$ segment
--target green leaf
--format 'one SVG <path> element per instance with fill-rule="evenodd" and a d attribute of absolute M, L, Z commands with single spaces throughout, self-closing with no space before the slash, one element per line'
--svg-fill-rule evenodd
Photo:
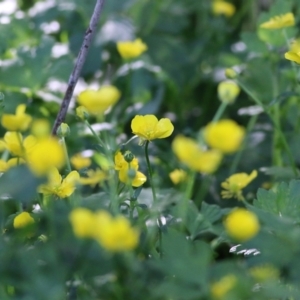
<path fill-rule="evenodd" d="M 284 182 L 279 184 L 275 189 L 269 190 L 259 189 L 257 194 L 257 198 L 254 202 L 254 206 L 255 206 L 273 214 L 283 217 L 291 218 L 295 222 L 300 223 L 300 180 L 292 180 L 289 184 Z"/>

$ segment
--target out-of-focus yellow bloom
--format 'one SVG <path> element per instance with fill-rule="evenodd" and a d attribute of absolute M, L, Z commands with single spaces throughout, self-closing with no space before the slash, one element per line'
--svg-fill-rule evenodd
<path fill-rule="evenodd" d="M 86 90 L 82 92 L 78 95 L 78 103 L 84 106 L 89 113 L 94 114 L 103 114 L 108 108 L 116 103 L 120 99 L 121 95 L 120 91 L 115 87 L 110 85 L 106 85 L 101 87 L 98 91 L 92 90 Z M 81 119 L 84 119 L 84 111 L 78 111 L 77 114 Z"/>
<path fill-rule="evenodd" d="M 159 120 L 153 115 L 146 115 L 144 116 L 138 115 L 136 116 L 135 116 L 131 123 L 131 127 L 133 134 L 134 134 L 138 136 L 142 139 L 142 141 L 148 140 L 149 141 L 156 139 L 160 139 L 168 137 L 173 133 L 174 127 L 169 118 L 163 118 Z"/>
<path fill-rule="evenodd" d="M 218 167 L 222 159 L 222 155 L 220 151 L 216 150 L 205 150 L 201 149 L 195 140 L 179 135 L 174 140 L 172 144 L 172 148 L 174 153 L 175 153 L 179 160 L 191 169 L 203 173 L 207 173 L 209 174 L 214 172 Z"/>
<path fill-rule="evenodd" d="M 0 143 L 13 155 L 26 158 L 26 157 L 31 150 L 32 150 L 36 143 L 37 142 L 35 137 L 31 135 L 27 136 L 24 140 L 21 133 L 17 132 L 8 132 L 10 131 L 6 132 L 3 139 Z"/>
<path fill-rule="evenodd" d="M 276 280 L 279 278 L 280 274 L 279 270 L 274 266 L 269 264 L 263 264 L 265 265 L 261 265 L 250 268 L 249 271 L 250 274 L 256 281 L 261 282 L 265 282 L 271 280 Z"/>
<path fill-rule="evenodd" d="M 86 238 L 84 237 L 90 238 L 94 237 L 95 223 L 95 214 L 88 209 L 79 207 L 75 209 L 70 213 L 69 218 L 70 221 L 75 235 L 80 238 Z"/>
<path fill-rule="evenodd" d="M 23 131 L 27 130 L 32 120 L 31 116 L 25 113 L 26 108 L 26 104 L 21 104 L 17 106 L 15 115 L 11 114 L 3 114 L 1 121 L 2 126 L 8 130 L 11 131 Z"/>
<path fill-rule="evenodd" d="M 291 44 L 290 50 L 284 54 L 286 59 L 297 63 L 298 64 L 300 64 L 300 39 L 295 39 Z"/>
<path fill-rule="evenodd" d="M 118 42 L 117 45 L 117 49 L 122 58 L 129 59 L 134 58 L 139 56 L 148 49 L 146 44 L 141 41 L 143 40 L 139 39 L 134 40 L 136 41 L 130 41 Z"/>
<path fill-rule="evenodd" d="M 238 85 L 233 81 L 225 80 L 227 81 L 222 81 L 218 86 L 218 95 L 220 100 L 225 103 L 230 104 L 234 103 L 235 99 L 236 99 L 240 92 L 240 89 Z"/>
<path fill-rule="evenodd" d="M 84 157 L 80 153 L 73 155 L 70 160 L 72 165 L 73 165 L 75 169 L 79 170 L 90 166 L 92 162 L 90 158 L 88 157 Z"/>
<path fill-rule="evenodd" d="M 126 251 L 134 249 L 138 245 L 139 237 L 139 231 L 131 226 L 130 221 L 123 216 L 117 216 L 113 218 L 108 212 L 104 211 L 98 211 L 95 216 L 96 220 L 95 236 L 96 240 L 100 243 L 102 247 L 109 251 L 115 252 Z"/>
<path fill-rule="evenodd" d="M 144 174 L 139 171 L 138 170 L 139 166 L 138 163 L 138 159 L 136 158 L 132 155 L 132 159 L 128 162 L 126 161 L 124 157 L 120 151 L 118 151 L 115 156 L 114 161 L 115 159 L 115 170 L 119 171 L 119 180 L 122 182 L 126 184 L 130 184 L 134 187 L 138 187 L 145 183 L 147 179 L 147 178 Z"/>
<path fill-rule="evenodd" d="M 76 108 L 76 114 L 80 119 L 84 121 L 84 120 L 88 119 L 89 115 L 88 111 L 87 110 L 84 106 L 80 106 Z"/>
<path fill-rule="evenodd" d="M 187 173 L 184 170 L 180 169 L 177 169 L 173 170 L 173 171 L 169 173 L 169 176 L 172 182 L 176 185 L 180 183 L 185 181 L 187 177 Z"/>
<path fill-rule="evenodd" d="M 58 168 L 52 168 L 49 173 L 48 176 L 48 182 L 47 184 L 43 184 L 38 187 L 38 191 L 46 195 L 55 195 L 59 197 L 60 198 L 64 198 L 68 197 L 73 194 L 76 188 L 76 183 L 78 183 L 80 178 L 79 174 L 77 171 L 73 171 L 69 173 L 66 177 L 67 178 L 62 179 L 62 177 L 57 169 Z"/>
<path fill-rule="evenodd" d="M 261 24 L 260 23 L 260 28 L 269 29 L 279 29 L 287 27 L 290 27 L 295 25 L 295 19 L 293 13 L 289 12 L 291 13 L 288 13 L 272 17 L 271 19 Z"/>
<path fill-rule="evenodd" d="M 221 185 L 224 189 L 221 193 L 222 198 L 236 198 L 239 200 L 244 200 L 244 198 L 242 194 L 242 189 L 243 189 L 253 180 L 257 177 L 257 171 L 253 170 L 250 175 L 249 175 L 245 173 L 239 173 L 232 175 L 225 180 Z"/>
<path fill-rule="evenodd" d="M 98 169 L 94 170 L 91 169 L 86 172 L 87 177 L 81 177 L 79 181 L 80 184 L 85 185 L 89 185 L 94 186 L 97 184 L 102 182 L 108 178 L 108 177 L 107 173 L 102 170 Z"/>
<path fill-rule="evenodd" d="M 11 168 L 18 165 L 22 163 L 25 163 L 25 160 L 21 158 L 12 158 L 7 161 L 3 161 L 5 160 L 0 159 L 0 172 L 5 172 Z"/>
<path fill-rule="evenodd" d="M 46 136 L 49 136 L 51 128 L 50 125 L 49 121 L 46 119 L 36 119 L 35 121 L 34 119 L 31 125 L 31 134 L 36 137 L 38 138 L 42 138 Z"/>
<path fill-rule="evenodd" d="M 229 291 L 232 290 L 235 285 L 236 285 L 237 279 L 235 275 L 230 274 L 223 277 L 218 281 L 212 284 L 210 289 L 211 291 L 211 293 L 214 299 L 224 299 L 224 298 Z"/>
<path fill-rule="evenodd" d="M 243 208 L 238 208 L 231 211 L 224 221 L 224 224 L 227 234 L 234 239 L 239 242 L 244 242 L 256 236 L 259 231 L 260 227 L 259 221 L 255 214 Z"/>
<path fill-rule="evenodd" d="M 235 122 L 231 120 L 224 119 L 217 122 L 208 124 L 204 130 L 204 136 L 205 140 L 210 147 L 217 149 L 221 151 L 226 154 L 234 153 L 239 149 L 241 145 L 245 135 L 245 131 L 244 127 L 240 126 Z"/>
<path fill-rule="evenodd" d="M 27 156 L 30 169 L 37 175 L 39 176 L 47 174 L 53 167 L 59 168 L 63 166 L 65 162 L 65 157 L 64 152 L 62 146 L 57 139 L 53 137 L 48 137 L 50 138 L 45 138 L 40 140 L 35 144 L 33 148 Z"/>
<path fill-rule="evenodd" d="M 212 4 L 212 11 L 214 15 L 224 15 L 225 17 L 229 17 L 233 16 L 236 10 L 235 6 L 231 3 L 224 1 L 213 1 Z"/>
<path fill-rule="evenodd" d="M 34 220 L 28 212 L 23 212 L 19 214 L 14 218 L 13 224 L 14 228 L 22 228 L 30 225 L 34 223 Z"/>

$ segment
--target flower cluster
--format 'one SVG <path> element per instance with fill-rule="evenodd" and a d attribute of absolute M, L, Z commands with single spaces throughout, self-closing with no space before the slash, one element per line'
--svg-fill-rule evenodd
<path fill-rule="evenodd" d="M 131 226 L 130 222 L 125 217 L 120 215 L 113 218 L 107 211 L 101 210 L 94 213 L 87 209 L 83 208 L 76 208 L 70 213 L 69 218 L 75 235 L 80 238 L 93 238 L 105 249 L 112 252 L 128 251 L 136 248 L 139 240 L 139 231 Z"/>
<path fill-rule="evenodd" d="M 265 22 L 260 25 L 260 28 L 269 29 L 281 29 L 286 27 L 290 27 L 295 25 L 295 18 L 293 14 L 293 13 L 290 12 L 285 14 L 275 16 L 273 17 L 269 20 Z"/>
<path fill-rule="evenodd" d="M 120 181 L 126 184 L 132 185 L 134 187 L 138 187 L 142 185 L 146 182 L 147 179 L 145 175 L 139 171 L 138 170 L 139 167 L 138 160 L 132 153 L 128 151 L 124 153 L 124 156 L 119 150 L 115 155 L 114 159 L 115 163 L 115 168 L 118 172 L 119 178 Z"/>

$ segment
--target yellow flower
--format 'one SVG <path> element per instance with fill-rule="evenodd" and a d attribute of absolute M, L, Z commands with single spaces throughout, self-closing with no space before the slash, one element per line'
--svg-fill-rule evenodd
<path fill-rule="evenodd" d="M 234 103 L 235 99 L 236 99 L 240 92 L 240 89 L 238 85 L 233 81 L 225 80 L 227 81 L 222 81 L 218 86 L 218 95 L 220 100 L 225 103 L 229 104 Z"/>
<path fill-rule="evenodd" d="M 28 155 L 27 154 L 30 169 L 38 176 L 46 174 L 54 167 L 59 168 L 63 166 L 65 162 L 65 157 L 63 149 L 61 145 L 57 139 L 53 137 L 45 138 L 38 141 Z"/>
<path fill-rule="evenodd" d="M 36 137 L 38 138 L 42 138 L 46 136 L 49 136 L 51 130 L 49 121 L 46 119 L 37 119 L 33 121 L 31 125 L 31 134 Z"/>
<path fill-rule="evenodd" d="M 21 228 L 26 227 L 34 223 L 34 220 L 28 212 L 23 212 L 19 214 L 14 218 L 13 224 L 14 228 Z"/>
<path fill-rule="evenodd" d="M 236 10 L 235 6 L 231 3 L 224 1 L 213 1 L 212 4 L 212 11 L 214 15 L 223 15 L 226 17 L 230 17 L 234 14 Z"/>
<path fill-rule="evenodd" d="M 191 169 L 203 173 L 207 173 L 209 174 L 214 172 L 218 167 L 222 159 L 222 154 L 217 150 L 206 150 L 201 149 L 195 140 L 179 135 L 174 140 L 172 144 L 172 148 L 174 153 L 175 153 L 179 160 Z"/>
<path fill-rule="evenodd" d="M 139 234 L 138 229 L 132 228 L 130 222 L 123 216 L 117 216 L 113 218 L 108 212 L 104 211 L 98 211 L 95 216 L 96 220 L 95 232 L 95 236 L 96 240 L 100 243 L 102 247 L 109 251 L 115 252 L 133 250 L 138 244 L 139 238 Z"/>
<path fill-rule="evenodd" d="M 173 171 L 169 173 L 169 176 L 172 182 L 176 185 L 180 183 L 185 181 L 187 177 L 187 173 L 184 170 L 180 169 L 177 169 L 173 170 Z"/>
<path fill-rule="evenodd" d="M 237 280 L 236 276 L 231 274 L 232 275 L 227 275 L 223 277 L 218 281 L 212 284 L 210 289 L 211 291 L 211 293 L 214 299 L 224 299 L 224 298 L 229 291 L 236 285 Z"/>
<path fill-rule="evenodd" d="M 243 208 L 238 208 L 231 211 L 224 221 L 224 224 L 227 234 L 234 239 L 239 242 L 244 242 L 254 237 L 259 231 L 260 227 L 258 219 L 255 214 Z"/>
<path fill-rule="evenodd" d="M 105 85 L 107 86 L 102 86 L 98 91 L 92 90 L 86 90 L 82 92 L 78 95 L 78 103 L 79 103 L 84 106 L 89 113 L 94 114 L 103 114 L 109 107 L 113 105 L 120 99 L 121 95 L 120 91 L 115 87 L 110 85 Z M 84 112 L 82 113 L 81 111 L 76 113 L 80 114 L 80 118 L 82 118 L 81 113 L 84 117 Z"/>
<path fill-rule="evenodd" d="M 97 184 L 102 182 L 108 178 L 107 173 L 99 169 L 93 170 L 91 169 L 86 172 L 87 177 L 81 177 L 79 181 L 80 184 L 85 185 L 89 185 L 94 186 Z"/>
<path fill-rule="evenodd" d="M 253 170 L 250 175 L 249 175 L 245 173 L 239 173 L 232 175 L 225 180 L 221 185 L 224 189 L 221 193 L 222 198 L 236 198 L 239 200 L 243 200 L 244 198 L 242 194 L 242 189 L 246 187 L 249 183 L 257 177 L 257 171 Z"/>
<path fill-rule="evenodd" d="M 23 131 L 27 130 L 32 120 L 31 116 L 25 113 L 26 108 L 26 104 L 21 104 L 17 106 L 15 115 L 9 114 L 3 114 L 1 121 L 2 126 L 8 130 L 11 131 Z"/>
<path fill-rule="evenodd" d="M 300 39 L 297 39 L 292 42 L 292 43 L 289 51 L 285 53 L 285 57 L 286 59 L 297 63 L 300 64 Z"/>
<path fill-rule="evenodd" d="M 130 41 L 118 42 L 117 45 L 117 49 L 122 58 L 129 59 L 134 58 L 139 56 L 148 49 L 146 44 L 143 43 L 141 39 L 136 39 L 134 42 Z"/>
<path fill-rule="evenodd" d="M 21 158 L 12 158 L 7 161 L 3 161 L 5 160 L 0 159 L 0 172 L 5 172 L 11 168 L 18 165 L 22 163 L 25 163 L 25 160 Z"/>
<path fill-rule="evenodd" d="M 38 191 L 46 195 L 55 195 L 59 197 L 60 198 L 64 198 L 68 197 L 73 194 L 76 188 L 76 183 L 79 181 L 80 177 L 78 172 L 77 171 L 73 171 L 68 174 L 65 179 L 62 179 L 62 177 L 57 169 L 58 168 L 52 168 L 49 173 L 48 176 L 48 182 L 47 184 L 43 184 L 38 187 Z"/>
<path fill-rule="evenodd" d="M 126 184 L 130 184 L 134 187 L 138 187 L 145 183 L 147 179 L 147 178 L 144 174 L 139 171 L 138 170 L 139 165 L 138 164 L 138 159 L 136 158 L 132 155 L 132 160 L 129 162 L 126 161 L 124 157 L 120 151 L 118 151 L 115 156 L 115 169 L 119 171 L 119 180 L 124 183 Z"/>
<path fill-rule="evenodd" d="M 291 13 L 288 13 L 272 17 L 271 19 L 265 22 L 260 25 L 260 28 L 269 29 L 279 29 L 287 27 L 290 27 L 295 25 L 295 19 L 293 13 L 289 12 Z"/>
<path fill-rule="evenodd" d="M 95 214 L 89 210 L 85 208 L 76 208 L 70 213 L 69 218 L 70 221 L 75 235 L 80 238 L 89 237 L 94 237 L 95 223 Z"/>
<path fill-rule="evenodd" d="M 256 281 L 261 282 L 265 282 L 270 280 L 274 280 L 278 279 L 280 274 L 278 269 L 272 265 L 268 264 L 263 264 L 265 265 L 256 266 L 249 269 L 250 274 Z"/>
<path fill-rule="evenodd" d="M 245 129 L 237 124 L 237 123 L 231 120 L 221 120 L 217 122 L 208 124 L 204 130 L 204 137 L 208 145 L 211 147 L 219 150 L 226 154 L 229 154 L 237 151 L 240 147 L 244 138 L 245 134 Z"/>
<path fill-rule="evenodd" d="M 144 116 L 138 115 L 136 116 L 135 116 L 131 123 L 131 127 L 133 134 L 137 135 L 138 136 L 142 139 L 142 141 L 148 140 L 149 141 L 155 139 L 160 139 L 168 137 L 173 133 L 174 127 L 169 118 L 163 118 L 159 120 L 153 115 L 146 115 Z"/>
<path fill-rule="evenodd" d="M 31 135 L 27 136 L 24 140 L 21 133 L 17 132 L 13 132 L 7 131 L 9 132 L 6 132 L 2 141 L 1 142 L 2 145 L 13 155 L 26 158 L 27 154 L 31 151 L 36 143 L 37 142 L 35 137 Z"/>
<path fill-rule="evenodd" d="M 75 169 L 79 170 L 90 166 L 92 162 L 90 158 L 88 157 L 84 157 L 80 153 L 73 155 L 70 160 L 72 165 L 73 165 Z"/>

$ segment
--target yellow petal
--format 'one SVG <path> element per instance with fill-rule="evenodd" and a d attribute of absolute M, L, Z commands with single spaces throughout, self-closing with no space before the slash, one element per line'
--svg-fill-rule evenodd
<path fill-rule="evenodd" d="M 297 53 L 290 51 L 285 53 L 285 57 L 286 59 L 297 63 L 300 64 L 300 52 Z"/>

